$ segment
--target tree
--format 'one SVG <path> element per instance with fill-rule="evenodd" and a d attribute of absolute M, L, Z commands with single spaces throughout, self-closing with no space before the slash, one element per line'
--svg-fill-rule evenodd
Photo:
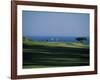
<path fill-rule="evenodd" d="M 23 37 L 23 41 L 26 41 L 26 37 Z"/>
<path fill-rule="evenodd" d="M 32 40 L 27 38 L 23 36 L 23 41 L 34 41 Z"/>
<path fill-rule="evenodd" d="M 76 40 L 82 43 L 86 40 L 88 39 L 85 37 L 77 37 Z"/>

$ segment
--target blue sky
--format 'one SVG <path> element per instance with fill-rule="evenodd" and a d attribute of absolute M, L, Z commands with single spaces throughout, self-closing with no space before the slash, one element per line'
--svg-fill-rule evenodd
<path fill-rule="evenodd" d="M 76 13 L 72 13 L 56 12 L 52 12 L 36 11 L 23 11 L 22 14 L 22 24 L 23 36 L 89 36 L 89 14 Z"/>

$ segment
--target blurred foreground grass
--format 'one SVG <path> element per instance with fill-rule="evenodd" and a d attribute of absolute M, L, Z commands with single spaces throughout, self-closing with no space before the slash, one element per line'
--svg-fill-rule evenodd
<path fill-rule="evenodd" d="M 89 45 L 84 44 L 79 42 L 44 42 L 34 41 L 26 40 L 24 41 L 23 42 L 23 68 L 38 68 L 53 67 L 71 66 L 82 66 L 89 65 Z"/>

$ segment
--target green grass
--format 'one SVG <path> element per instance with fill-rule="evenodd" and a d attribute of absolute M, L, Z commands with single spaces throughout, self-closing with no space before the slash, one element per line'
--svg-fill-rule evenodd
<path fill-rule="evenodd" d="M 48 68 L 50 66 L 46 66 L 36 65 L 27 65 L 29 66 L 24 66 L 22 67 L 26 69 L 27 68 L 34 68 L 32 69 L 37 68 Z"/>
<path fill-rule="evenodd" d="M 89 45 L 84 44 L 79 42 L 40 42 L 36 41 L 24 40 L 23 43 L 23 68 L 38 68 L 53 67 L 68 66 L 82 66 L 89 65 Z"/>
<path fill-rule="evenodd" d="M 42 46 L 40 45 L 44 46 L 57 47 L 66 47 L 79 48 L 89 48 L 89 45 L 84 44 L 79 42 L 44 42 L 40 41 L 42 42 L 36 41 L 27 41 L 29 40 L 25 41 L 22 43 L 30 46 L 38 45 Z"/>

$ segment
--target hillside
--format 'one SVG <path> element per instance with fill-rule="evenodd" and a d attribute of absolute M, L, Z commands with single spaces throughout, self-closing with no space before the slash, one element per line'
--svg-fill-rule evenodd
<path fill-rule="evenodd" d="M 41 42 L 33 41 L 26 39 L 27 40 L 23 40 L 23 68 L 37 68 L 52 67 L 68 66 L 82 66 L 89 65 L 89 45 L 86 45 L 82 43 L 76 42 L 48 42 L 44 41 L 46 42 Z"/>

